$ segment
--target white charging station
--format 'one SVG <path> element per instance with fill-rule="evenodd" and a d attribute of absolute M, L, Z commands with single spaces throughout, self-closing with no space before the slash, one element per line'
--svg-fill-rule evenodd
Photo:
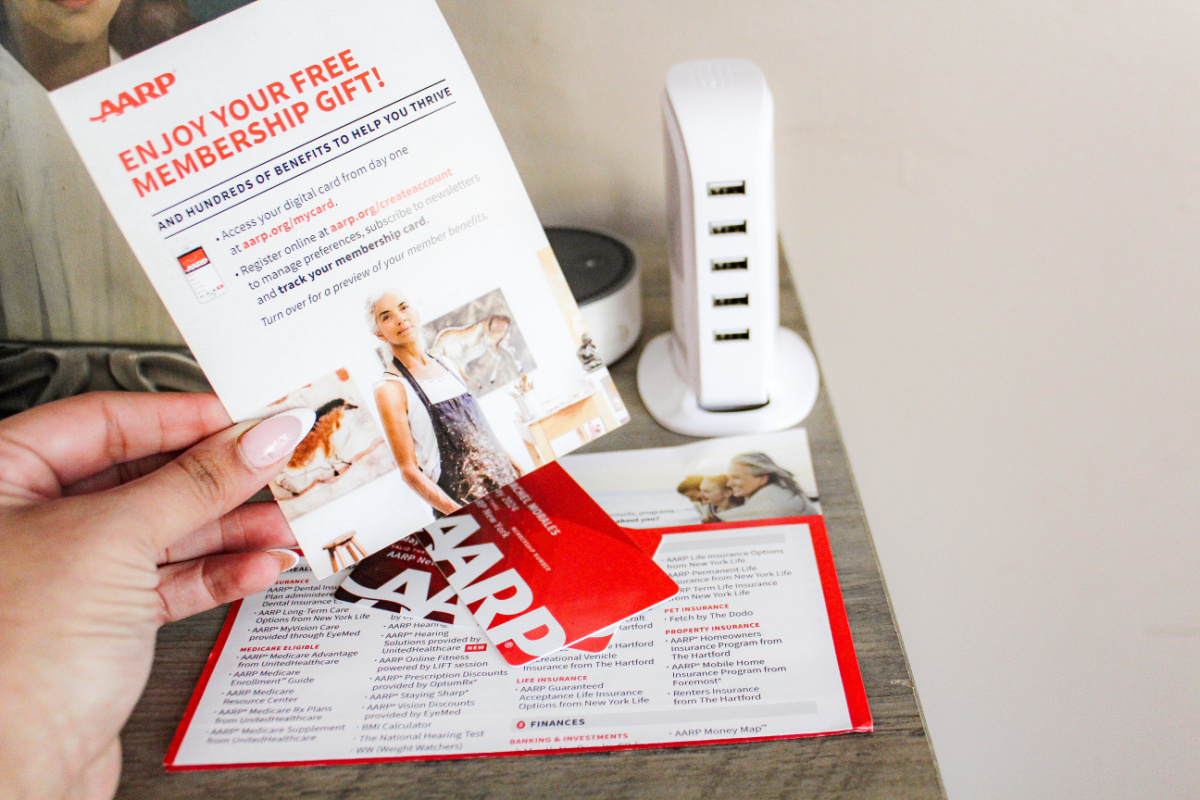
<path fill-rule="evenodd" d="M 666 143 L 668 224 L 673 330 L 649 342 L 638 364 L 638 390 L 650 414 L 665 428 L 691 436 L 714 436 L 779 430 L 799 423 L 813 409 L 819 387 L 819 372 L 811 350 L 797 334 L 779 326 L 778 255 L 775 218 L 773 100 L 762 72 L 750 60 L 716 59 L 680 63 L 669 69 L 662 103 Z"/>

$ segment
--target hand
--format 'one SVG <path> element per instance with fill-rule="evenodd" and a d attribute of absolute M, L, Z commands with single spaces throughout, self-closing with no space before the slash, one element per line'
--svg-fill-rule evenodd
<path fill-rule="evenodd" d="M 242 504 L 282 468 L 284 460 L 312 425 L 312 411 L 287 412 L 264 421 L 233 426 L 215 396 L 99 393 L 59 401 L 0 422 L 0 698 L 0 796 L 8 798 L 111 797 L 117 787 L 121 758 L 118 736 L 148 678 L 158 626 L 267 588 L 297 560 L 288 550 L 260 551 L 294 546 L 295 540 L 275 503 Z"/>

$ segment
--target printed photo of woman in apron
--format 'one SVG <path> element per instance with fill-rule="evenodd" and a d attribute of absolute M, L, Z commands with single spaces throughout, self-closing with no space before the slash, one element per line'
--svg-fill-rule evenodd
<path fill-rule="evenodd" d="M 388 441 L 406 483 L 439 514 L 449 514 L 461 506 L 481 498 L 517 478 L 520 474 L 488 423 L 480 406 L 454 370 L 426 352 L 419 315 L 402 290 L 389 289 L 371 294 L 366 303 L 367 318 L 373 334 L 385 343 L 384 356 L 388 362 L 383 376 L 375 388 L 375 397 Z"/>

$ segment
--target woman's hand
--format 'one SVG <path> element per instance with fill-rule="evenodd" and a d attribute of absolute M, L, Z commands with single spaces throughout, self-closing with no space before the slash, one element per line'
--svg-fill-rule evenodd
<path fill-rule="evenodd" d="M 147 682 L 158 626 L 267 588 L 296 558 L 285 549 L 296 542 L 275 503 L 241 504 L 280 470 L 286 457 L 312 426 L 312 412 L 288 412 L 261 422 L 233 426 L 215 396 L 98 393 L 56 402 L 0 422 L 0 695 L 5 701 L 0 723 L 0 797 L 110 797 L 115 791 L 121 763 L 118 735 Z"/>

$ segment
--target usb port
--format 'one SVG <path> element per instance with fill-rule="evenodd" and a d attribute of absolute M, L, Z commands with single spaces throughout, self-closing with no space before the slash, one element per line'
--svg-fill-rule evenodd
<path fill-rule="evenodd" d="M 707 183 L 707 195 L 712 196 L 731 195 L 738 194 L 742 195 L 746 194 L 746 186 L 745 181 L 721 181 Z"/>
<path fill-rule="evenodd" d="M 725 296 L 721 297 L 713 296 L 713 303 L 714 307 L 741 305 L 745 306 L 749 306 L 749 298 L 748 293 L 736 296 Z"/>
<path fill-rule="evenodd" d="M 737 340 L 750 340 L 750 331 L 746 329 L 738 331 L 714 332 L 714 338 L 717 342 Z"/>
<path fill-rule="evenodd" d="M 748 258 L 743 258 L 734 260 L 718 260 L 714 259 L 710 261 L 712 271 L 739 270 L 748 270 Z"/>
<path fill-rule="evenodd" d="M 747 224 L 746 220 L 734 220 L 736 221 L 712 222 L 709 223 L 709 233 L 713 235 L 729 234 L 734 233 L 747 233 Z"/>

